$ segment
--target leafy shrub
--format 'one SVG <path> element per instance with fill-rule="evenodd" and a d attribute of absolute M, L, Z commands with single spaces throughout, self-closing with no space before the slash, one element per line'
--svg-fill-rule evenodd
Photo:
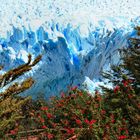
<path fill-rule="evenodd" d="M 129 138 L 129 132 L 127 123 L 127 119 L 123 117 L 119 110 L 112 111 L 105 107 L 105 103 L 106 97 L 103 96 L 96 91 L 95 96 L 92 96 L 88 93 L 84 91 L 80 90 L 76 87 L 74 87 L 65 94 L 63 93 L 62 92 L 61 97 L 52 97 L 50 103 L 46 106 L 42 106 L 39 111 L 34 111 L 31 113 L 34 121 L 40 129 L 44 129 L 44 134 L 43 132 L 44 137 L 48 137 L 48 139 L 81 139 L 83 140 L 92 139 L 96 140 L 101 139 L 105 140 L 112 139 L 124 139 Z"/>
<path fill-rule="evenodd" d="M 29 78 L 20 83 L 17 82 L 13 83 L 14 81 L 15 80 L 26 72 L 32 69 L 32 67 L 38 63 L 40 61 L 41 57 L 42 56 L 38 56 L 31 64 L 31 55 L 29 55 L 28 58 L 28 62 L 14 69 L 10 70 L 2 75 L 0 75 L 0 89 L 7 88 L 2 92 L 0 92 L 0 137 L 3 137 L 4 134 L 10 131 L 12 134 L 16 134 L 18 130 L 17 123 L 20 119 L 24 118 L 24 114 L 21 113 L 22 106 L 26 104 L 30 99 L 30 97 L 22 98 L 20 98 L 16 95 L 18 95 L 22 92 L 28 89 L 32 86 L 34 82 L 32 78 Z M 11 129 L 15 127 L 13 126 L 16 126 L 17 127 L 13 130 Z M 0 67 L 0 71 L 2 68 L 3 67 Z"/>

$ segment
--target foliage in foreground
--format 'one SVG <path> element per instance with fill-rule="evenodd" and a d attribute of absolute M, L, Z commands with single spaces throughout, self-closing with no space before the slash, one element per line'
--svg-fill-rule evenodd
<path fill-rule="evenodd" d="M 95 140 L 101 139 L 105 140 L 112 139 L 112 140 L 130 138 L 129 134 L 128 125 L 127 119 L 122 117 L 121 113 L 122 112 L 118 111 L 113 112 L 109 110 L 106 110 L 104 105 L 105 100 L 104 97 L 97 92 L 95 96 L 94 97 L 89 94 L 74 87 L 68 92 L 68 96 L 63 93 L 62 92 L 61 98 L 55 97 L 54 96 L 51 100 L 50 105 L 46 106 L 42 106 L 39 111 L 34 111 L 31 113 L 33 118 L 36 123 L 38 123 L 38 127 L 44 129 L 44 133 L 41 133 L 49 139 L 52 139 L 57 140 L 62 139 L 60 140 L 70 139 Z"/>
<path fill-rule="evenodd" d="M 22 118 L 24 117 L 21 111 L 22 106 L 26 104 L 29 100 L 30 99 L 29 97 L 25 98 L 19 98 L 17 95 L 29 88 L 31 87 L 34 82 L 32 78 L 29 78 L 20 83 L 17 82 L 13 83 L 14 81 L 15 80 L 26 72 L 32 69 L 32 67 L 38 63 L 41 58 L 41 56 L 37 57 L 31 64 L 31 55 L 29 55 L 28 58 L 28 62 L 14 69 L 9 71 L 2 75 L 0 75 L 0 89 L 6 88 L 7 89 L 0 93 L 0 137 L 10 129 L 16 125 L 17 121 Z M 2 70 L 2 67 L 1 68 Z"/>
<path fill-rule="evenodd" d="M 124 85 L 121 87 L 114 87 L 113 92 L 109 95 L 101 95 L 97 90 L 95 96 L 92 96 L 88 93 L 82 90 L 80 90 L 76 87 L 72 87 L 67 93 L 61 93 L 61 97 L 51 97 L 50 102 L 39 101 L 36 108 L 30 110 L 30 118 L 28 118 L 28 122 L 30 126 L 29 130 L 41 130 L 41 132 L 37 134 L 38 139 L 67 140 L 101 140 L 99 139 L 108 140 L 116 140 L 131 139 L 137 140 L 139 137 L 139 133 L 138 120 L 139 122 L 138 111 L 140 106 L 139 100 L 137 100 L 137 96 L 129 83 L 127 85 L 127 92 L 125 91 L 126 87 Z M 13 135 L 17 136 L 18 132 L 13 133 Z M 109 104 L 106 103 L 109 101 Z M 13 131 L 17 129 L 15 128 Z"/>
<path fill-rule="evenodd" d="M 135 135 L 140 135 L 140 130 L 139 126 L 140 118 L 140 103 L 139 105 L 140 99 L 140 40 L 137 36 L 137 38 L 130 38 L 129 41 L 129 48 L 121 50 L 120 50 L 123 62 L 123 63 L 117 66 L 112 66 L 112 70 L 107 73 L 104 73 L 104 76 L 112 83 L 113 83 L 114 88 L 113 90 L 105 87 L 103 87 L 104 91 L 104 95 L 106 96 L 106 101 L 105 105 L 106 109 L 110 110 L 115 111 L 119 110 L 121 113 L 123 117 L 127 118 L 128 122 L 128 127 L 131 134 L 132 135 L 137 134 Z M 140 27 L 136 27 L 138 28 L 135 28 L 137 32 L 137 35 L 140 36 Z M 115 91 L 117 95 L 111 94 Z"/>

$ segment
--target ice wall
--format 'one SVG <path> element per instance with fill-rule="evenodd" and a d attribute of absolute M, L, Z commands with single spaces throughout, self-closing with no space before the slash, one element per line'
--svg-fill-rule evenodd
<path fill-rule="evenodd" d="M 41 53 L 43 56 L 42 61 L 30 72 L 23 77 L 33 76 L 36 82 L 32 88 L 25 93 L 25 95 L 31 95 L 35 97 L 40 93 L 44 93 L 46 98 L 52 95 L 55 95 L 66 89 L 68 85 L 77 85 L 81 87 L 87 86 L 89 91 L 95 89 L 93 80 L 100 80 L 101 78 L 100 74 L 102 70 L 108 69 L 111 64 L 119 63 L 119 55 L 117 51 L 119 48 L 126 47 L 128 38 L 135 35 L 133 28 L 140 23 L 138 12 L 140 5 L 139 0 L 129 1 L 122 0 L 120 1 L 116 0 L 110 1 L 112 0 L 80 0 L 76 1 L 70 0 L 49 0 L 30 0 L 26 1 L 12 0 L 6 0 L 2 2 L 0 0 L 0 19 L 1 23 L 0 28 L 0 64 L 4 66 L 4 70 L 10 69 L 26 62 L 28 53 L 31 53 L 35 57 Z"/>

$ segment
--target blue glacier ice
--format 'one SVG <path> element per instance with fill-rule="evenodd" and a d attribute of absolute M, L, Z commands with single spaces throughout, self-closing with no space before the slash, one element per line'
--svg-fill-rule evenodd
<path fill-rule="evenodd" d="M 3 72 L 15 67 L 26 62 L 28 54 L 32 54 L 33 59 L 40 54 L 42 54 L 42 59 L 37 66 L 34 67 L 33 70 L 24 75 L 24 77 L 18 79 L 20 82 L 24 78 L 32 76 L 36 81 L 32 88 L 25 92 L 24 95 L 31 95 L 35 98 L 40 94 L 44 94 L 46 98 L 54 95 L 58 95 L 61 91 L 66 90 L 68 86 L 73 86 L 77 85 L 82 88 L 87 88 L 87 90 L 92 91 L 96 88 L 97 83 L 102 83 L 101 71 L 108 70 L 111 64 L 117 64 L 120 62 L 118 49 L 129 46 L 128 45 L 127 39 L 136 35 L 134 27 L 140 24 L 140 19 L 138 13 L 138 8 L 140 5 L 139 0 L 134 1 L 139 3 L 136 5 L 132 1 L 127 3 L 123 0 L 124 4 L 124 7 L 120 7 L 122 3 L 115 0 L 113 5 L 111 0 L 106 1 L 94 0 L 83 0 L 73 1 L 63 0 L 55 1 L 35 0 L 37 1 L 30 0 L 22 2 L 17 0 L 9 3 L 9 0 L 5 0 L 1 5 L 6 8 L 0 11 L 0 20 L 2 24 L 0 26 L 0 65 L 4 66 Z"/>

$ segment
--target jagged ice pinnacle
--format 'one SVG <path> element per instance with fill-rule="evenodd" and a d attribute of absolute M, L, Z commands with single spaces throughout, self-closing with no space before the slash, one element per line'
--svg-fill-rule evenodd
<path fill-rule="evenodd" d="M 120 1 L 116 0 L 113 1 L 109 0 L 80 0 L 76 1 L 68 0 L 59 0 L 55 1 L 43 0 L 27 0 L 23 1 L 15 0 L 6 0 L 1 2 L 0 18 L 1 23 L 0 28 L 0 65 L 4 65 L 4 71 L 17 66 L 26 62 L 28 53 L 32 54 L 34 58 L 40 54 L 43 54 L 42 61 L 30 72 L 23 77 L 33 76 L 36 81 L 33 87 L 23 94 L 33 95 L 33 97 L 37 97 L 40 93 L 44 93 L 46 98 L 53 95 L 58 95 L 61 91 L 66 89 L 68 85 L 77 85 L 82 88 L 86 86 L 87 90 L 92 91 L 97 87 L 94 81 L 101 81 L 101 70 L 107 70 L 111 64 L 115 64 L 119 63 L 119 58 L 118 49 L 127 46 L 127 39 L 130 37 L 135 36 L 135 32 L 133 30 L 134 26 L 139 25 L 140 21 L 138 13 L 140 5 L 139 0 L 129 1 L 124 0 Z"/>

